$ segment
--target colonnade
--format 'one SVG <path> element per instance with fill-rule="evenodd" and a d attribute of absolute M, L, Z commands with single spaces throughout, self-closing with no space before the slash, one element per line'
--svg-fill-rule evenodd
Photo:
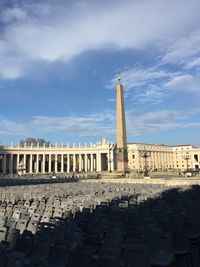
<path fill-rule="evenodd" d="M 57 173 L 80 172 L 106 171 L 111 170 L 109 171 L 114 171 L 113 157 L 111 160 L 111 153 L 81 153 L 59 153 L 55 152 L 47 153 L 47 151 L 34 152 L 28 152 L 24 153 L 23 151 L 16 153 L 12 153 L 4 152 L 0 152 L 0 173 L 17 173 L 21 172 L 27 174 L 34 174 Z"/>

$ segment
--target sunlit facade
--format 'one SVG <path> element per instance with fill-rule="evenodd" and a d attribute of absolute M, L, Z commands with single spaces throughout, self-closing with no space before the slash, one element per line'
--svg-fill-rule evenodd
<path fill-rule="evenodd" d="M 48 147 L 36 145 L 37 146 L 0 146 L 0 173 L 6 173 L 11 174 L 15 173 L 30 174 L 45 174 L 54 173 L 61 174 L 73 172 L 115 172 L 117 167 L 116 150 L 116 145 L 103 139 L 103 140 L 95 144 L 73 145 L 48 146 Z M 187 169 L 200 169 L 200 148 L 190 145 L 182 145 L 172 146 L 156 144 L 129 143 L 127 144 L 128 152 L 128 167 L 129 171 L 143 171 L 146 163 L 148 169 L 152 171 L 161 171 L 178 170 L 183 171 Z M 146 152 L 147 158 L 144 157 L 144 152 Z"/>
<path fill-rule="evenodd" d="M 115 167 L 114 150 L 114 145 L 104 139 L 103 140 L 95 144 L 89 143 L 91 144 L 77 145 L 73 144 L 72 146 L 68 145 L 44 146 L 35 145 L 37 146 L 26 146 L 26 144 L 23 146 L 18 145 L 16 146 L 8 146 L 0 147 L 0 173 L 6 173 L 10 174 L 14 173 L 25 174 L 42 174 L 55 173 L 84 172 L 91 172 L 114 171 Z"/>
<path fill-rule="evenodd" d="M 146 164 L 149 170 L 155 171 L 160 170 L 164 171 L 173 170 L 178 170 L 183 171 L 189 169 L 200 169 L 200 148 L 190 145 L 182 145 L 172 146 L 156 144 L 129 143 L 128 148 L 129 170 L 133 170 L 140 171 L 144 169 L 145 165 L 145 161 L 146 159 Z M 147 156 L 145 160 L 144 153 L 145 151 Z"/>

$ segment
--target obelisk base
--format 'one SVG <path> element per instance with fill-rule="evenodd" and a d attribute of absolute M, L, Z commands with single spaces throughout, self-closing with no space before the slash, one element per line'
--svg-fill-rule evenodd
<path fill-rule="evenodd" d="M 128 167 L 127 154 L 124 152 L 120 151 L 119 153 L 118 151 L 117 158 L 118 158 L 117 163 L 117 173 L 121 173 L 122 174 L 128 172 Z"/>

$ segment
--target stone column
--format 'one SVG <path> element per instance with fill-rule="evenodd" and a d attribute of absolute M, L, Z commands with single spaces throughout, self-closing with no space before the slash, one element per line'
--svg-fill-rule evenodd
<path fill-rule="evenodd" d="M 110 158 L 111 162 L 111 171 L 114 171 L 114 159 L 113 150 L 111 150 Z"/>
<path fill-rule="evenodd" d="M 70 170 L 70 154 L 67 154 L 67 171 L 69 174 Z"/>
<path fill-rule="evenodd" d="M 96 171 L 99 171 L 100 167 L 99 169 L 99 153 L 97 151 L 96 158 Z"/>
<path fill-rule="evenodd" d="M 34 155 L 30 154 L 30 160 L 29 173 L 32 173 L 33 165 L 33 156 Z"/>
<path fill-rule="evenodd" d="M 3 154 L 3 164 L 2 168 L 3 166 L 2 170 L 3 168 L 3 173 L 6 173 L 6 164 L 7 154 Z"/>
<path fill-rule="evenodd" d="M 13 172 L 13 154 L 10 154 L 10 160 L 9 164 L 10 174 L 14 173 Z"/>
<path fill-rule="evenodd" d="M 85 154 L 85 172 L 87 172 L 87 154 Z"/>
<path fill-rule="evenodd" d="M 40 173 L 39 172 L 39 154 L 36 154 L 36 174 Z"/>
<path fill-rule="evenodd" d="M 51 173 L 51 154 L 49 154 L 49 173 Z"/>
<path fill-rule="evenodd" d="M 55 154 L 55 173 L 59 172 L 57 170 L 57 165 L 58 159 L 57 154 Z"/>
<path fill-rule="evenodd" d="M 45 173 L 45 154 L 43 154 L 42 168 L 42 173 Z"/>
<path fill-rule="evenodd" d="M 20 160 L 20 154 L 18 152 L 17 157 L 17 173 L 18 171 Z"/>
<path fill-rule="evenodd" d="M 65 172 L 64 171 L 64 154 L 61 154 L 61 173 Z"/>
<path fill-rule="evenodd" d="M 97 153 L 97 171 L 101 171 L 101 153 Z"/>
<path fill-rule="evenodd" d="M 110 154 L 110 150 L 107 154 L 107 161 L 108 171 L 112 170 L 111 169 L 111 163 Z"/>
<path fill-rule="evenodd" d="M 82 168 L 82 157 L 80 153 L 79 155 L 79 172 L 81 172 Z"/>
<path fill-rule="evenodd" d="M 99 166 L 101 172 L 102 170 L 102 163 L 101 152 L 99 155 Z"/>
<path fill-rule="evenodd" d="M 93 170 L 93 155 L 92 152 L 90 158 L 91 156 L 91 166 L 90 164 L 91 168 L 91 172 L 93 172 L 94 168 Z"/>
<path fill-rule="evenodd" d="M 96 161 L 96 157 L 94 157 L 94 155 L 96 156 L 96 154 L 94 154 L 93 155 L 93 170 L 97 171 L 95 170 L 97 170 Z"/>
<path fill-rule="evenodd" d="M 24 154 L 23 161 L 24 167 L 24 171 L 26 174 L 26 154 Z"/>
<path fill-rule="evenodd" d="M 91 169 L 90 158 L 88 154 L 87 157 L 87 168 L 90 173 Z"/>
<path fill-rule="evenodd" d="M 73 172 L 75 172 L 76 166 L 76 154 L 73 154 Z"/>

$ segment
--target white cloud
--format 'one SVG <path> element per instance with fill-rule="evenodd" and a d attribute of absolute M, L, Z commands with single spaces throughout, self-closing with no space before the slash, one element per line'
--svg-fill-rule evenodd
<path fill-rule="evenodd" d="M 175 90 L 189 92 L 187 93 L 196 92 L 199 94 L 200 94 L 200 76 L 196 75 L 187 74 L 183 75 L 177 76 L 171 79 L 166 85 L 168 87 Z"/>
<path fill-rule="evenodd" d="M 17 136 L 20 138 L 33 136 L 38 137 L 44 136 L 50 134 L 65 134 L 66 136 L 75 136 L 79 138 L 84 137 L 97 137 L 101 138 L 104 137 L 109 138 L 115 136 L 115 114 L 112 110 L 108 110 L 103 113 L 94 113 L 83 116 L 77 116 L 77 115 L 61 117 L 35 116 L 28 121 L 20 122 L 8 120 L 1 116 L 0 136 Z M 200 113 L 199 109 L 183 110 L 179 111 L 171 110 L 160 110 L 146 111 L 130 109 L 126 111 L 127 128 L 127 132 L 130 137 L 135 136 L 141 136 L 145 134 L 165 132 L 169 130 L 179 128 L 200 127 L 200 122 L 192 119 L 193 115 L 196 115 Z"/>
<path fill-rule="evenodd" d="M 140 67 L 142 68 L 136 67 L 130 68 L 121 72 L 120 74 L 125 93 L 125 97 L 128 99 L 141 104 L 158 104 L 162 103 L 165 99 L 170 97 L 177 93 L 196 93 L 190 96 L 192 97 L 200 96 L 200 74 L 193 72 L 188 72 L 184 69 L 180 69 L 177 71 L 170 71 L 165 65 L 161 65 L 157 64 L 152 67 Z M 106 86 L 107 88 L 112 89 L 116 87 L 116 77 L 113 77 Z"/>
<path fill-rule="evenodd" d="M 186 63 L 185 67 L 186 69 L 190 69 L 198 67 L 200 67 L 200 55 L 199 57 L 189 61 L 189 62 Z"/>
<path fill-rule="evenodd" d="M 198 27 L 198 30 L 193 31 L 190 33 L 186 33 L 184 37 L 180 38 L 176 41 L 170 46 L 162 57 L 162 63 L 164 64 L 171 63 L 169 64 L 181 65 L 185 67 L 186 69 L 190 69 L 199 65 L 199 59 L 196 58 L 200 56 L 200 30 Z"/>
<path fill-rule="evenodd" d="M 149 84 L 154 83 L 162 79 L 168 78 L 172 76 L 172 74 L 171 73 L 164 70 L 160 69 L 155 66 L 156 67 L 144 68 L 138 68 L 140 67 L 134 68 L 130 68 L 121 72 L 120 74 L 124 87 L 124 91 L 128 91 L 134 88 L 134 89 L 148 86 Z M 114 77 L 108 86 L 110 88 L 114 88 L 116 85 L 116 77 Z"/>
<path fill-rule="evenodd" d="M 4 78 L 16 78 L 24 75 L 27 70 L 27 66 L 31 65 L 38 61 L 50 62 L 59 61 L 67 62 L 82 53 L 89 50 L 110 49 L 142 49 L 152 44 L 160 46 L 161 43 L 170 43 L 179 36 L 195 27 L 199 19 L 199 14 L 200 2 L 197 0 L 191 0 L 189 4 L 187 0 L 175 0 L 171 1 L 167 0 L 160 1 L 154 0 L 144 0 L 140 1 L 84 1 L 74 2 L 73 6 L 69 6 L 68 1 L 59 1 L 53 4 L 53 0 L 39 4 L 23 4 L 21 6 L 8 9 L 4 8 L 1 14 L 1 19 L 5 23 L 4 30 L 0 38 L 2 42 L 6 44 L 5 52 L 0 50 L 0 76 Z M 6 65 L 6 72 L 2 67 Z"/>
<path fill-rule="evenodd" d="M 7 42 L 3 40 L 0 39 L 0 77 L 2 77 L 8 79 L 13 79 L 17 78 L 21 76 L 25 73 L 26 62 L 25 58 L 20 56 L 18 53 L 17 49 L 15 50 L 13 46 Z"/>
<path fill-rule="evenodd" d="M 19 136 L 24 135 L 22 136 L 27 136 L 29 135 L 28 130 L 29 128 L 23 123 L 19 122 L 15 122 L 7 119 L 2 116 L 0 116 L 1 123 L 0 128 L 0 136 Z"/>
<path fill-rule="evenodd" d="M 122 82 L 125 91 L 125 95 L 129 100 L 132 99 L 137 102 L 142 104 L 146 103 L 155 104 L 161 103 L 170 93 L 169 89 L 165 84 L 169 82 L 180 73 L 174 73 L 166 70 L 158 65 L 159 66 L 155 66 L 147 68 L 141 67 L 134 68 L 134 67 L 127 70 L 122 71 L 120 75 L 121 75 Z M 116 77 L 113 77 L 107 86 L 109 88 L 115 88 L 116 84 Z"/>
<path fill-rule="evenodd" d="M 1 20 L 5 23 L 14 23 L 25 20 L 27 16 L 27 15 L 26 11 L 21 8 L 15 7 L 11 8 L 8 8 L 2 11 L 1 16 Z"/>
<path fill-rule="evenodd" d="M 200 122 L 192 122 L 190 123 L 186 123 L 184 126 L 184 128 L 199 127 L 200 127 Z"/>
<path fill-rule="evenodd" d="M 38 137 L 44 134 L 63 133 L 69 136 L 86 137 L 92 137 L 94 136 L 105 137 L 113 135 L 115 132 L 115 125 L 114 127 L 115 120 L 115 116 L 111 110 L 104 113 L 95 113 L 83 116 L 78 116 L 54 117 L 36 116 L 30 119 L 29 121 L 19 122 L 8 120 L 2 116 L 0 117 L 1 121 L 0 130 L 0 136 L 22 136 L 20 137 L 34 136 Z"/>
<path fill-rule="evenodd" d="M 166 90 L 158 85 L 154 84 L 147 86 L 147 88 L 141 92 L 134 96 L 137 101 L 138 102 L 142 104 L 159 104 L 163 102 L 163 99 L 167 97 L 167 93 Z"/>
<path fill-rule="evenodd" d="M 131 110 L 127 112 L 127 119 L 128 131 L 130 135 L 141 135 L 145 134 L 154 133 L 165 132 L 172 129 L 183 128 L 185 128 L 200 127 L 200 122 L 191 121 L 192 115 L 200 113 L 200 112 L 197 108 L 196 110 L 181 111 L 169 110 L 158 110 L 150 111 L 146 112 L 137 110 Z"/>
<path fill-rule="evenodd" d="M 108 114 L 100 114 L 96 113 L 86 116 L 78 116 L 56 117 L 50 117 L 38 116 L 33 118 L 33 123 L 37 128 L 39 132 L 44 133 L 54 133 L 52 132 L 66 133 L 67 135 L 86 136 L 106 136 L 114 134 L 113 116 L 114 117 L 113 113 L 109 111 Z"/>
<path fill-rule="evenodd" d="M 127 125 L 130 125 L 129 126 L 128 130 L 130 134 L 135 135 L 141 135 L 151 133 L 156 133 L 166 131 L 180 126 L 180 113 L 175 111 L 161 110 L 157 111 L 143 112 L 135 110 L 133 110 L 127 113 Z"/>

